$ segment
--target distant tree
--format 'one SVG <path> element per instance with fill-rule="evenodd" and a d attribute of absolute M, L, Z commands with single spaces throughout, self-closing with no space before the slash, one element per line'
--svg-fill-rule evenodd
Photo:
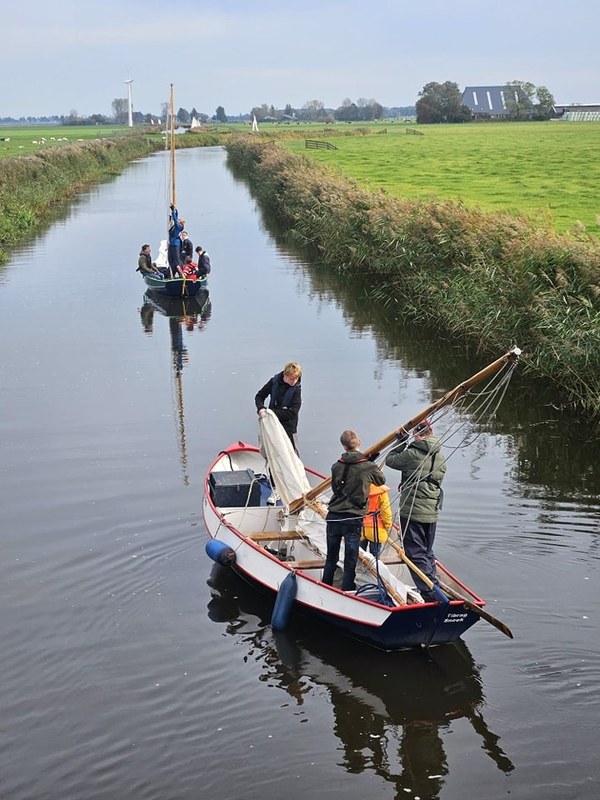
<path fill-rule="evenodd" d="M 113 115 L 116 123 L 120 124 L 124 124 L 128 122 L 128 113 L 129 107 L 127 98 L 115 98 L 112 102 Z"/>
<path fill-rule="evenodd" d="M 505 101 L 510 119 L 517 120 L 530 119 L 545 120 L 550 119 L 555 100 L 551 92 L 544 86 L 536 87 L 533 83 L 516 80 L 507 82 L 504 91 Z"/>
<path fill-rule="evenodd" d="M 284 114 L 290 117 L 293 117 L 295 113 L 293 108 L 289 103 L 285 105 Z"/>
<path fill-rule="evenodd" d="M 534 102 L 536 90 L 532 83 L 518 80 L 508 81 L 504 89 L 504 94 L 505 102 L 509 118 L 513 120 L 518 120 L 531 119 L 534 115 Z"/>
<path fill-rule="evenodd" d="M 161 119 L 165 125 L 166 125 L 170 112 L 170 105 L 168 102 L 165 102 L 161 103 Z"/>
<path fill-rule="evenodd" d="M 183 124 L 190 124 L 190 115 L 188 111 L 184 108 L 180 108 L 177 112 L 176 117 L 177 121 Z"/>
<path fill-rule="evenodd" d="M 190 120 L 193 118 L 198 118 L 199 115 L 195 107 L 193 107 L 190 112 Z"/>
<path fill-rule="evenodd" d="M 302 108 L 302 118 L 311 121 L 315 121 L 320 119 L 324 119 L 327 115 L 325 111 L 325 107 L 323 102 L 319 100 L 312 100 L 305 103 Z"/>
<path fill-rule="evenodd" d="M 555 104 L 555 99 L 552 93 L 544 86 L 538 86 L 536 90 L 537 99 L 536 110 L 536 117 L 539 119 L 546 120 L 551 118 Z"/>
<path fill-rule="evenodd" d="M 257 106 L 252 108 L 250 112 L 251 117 L 254 115 L 258 121 L 260 121 L 269 115 L 270 108 L 265 102 L 261 106 Z"/>
<path fill-rule="evenodd" d="M 92 114 L 89 119 L 90 124 L 106 124 L 110 121 L 104 115 L 97 113 L 99 114 Z"/>
<path fill-rule="evenodd" d="M 224 107 L 222 106 L 218 106 L 216 110 L 216 120 L 223 123 L 227 122 L 227 118 Z"/>
<path fill-rule="evenodd" d="M 360 110 L 356 104 L 347 98 L 337 110 L 335 110 L 334 115 L 335 119 L 339 121 L 346 122 L 356 121 L 360 119 Z"/>
<path fill-rule="evenodd" d="M 350 98 L 345 98 L 341 105 L 334 113 L 334 117 L 339 121 L 371 121 L 375 119 L 380 119 L 383 115 L 383 106 L 374 99 L 359 98 L 356 103 L 353 103 Z"/>
<path fill-rule="evenodd" d="M 468 121 L 471 117 L 471 112 L 462 102 L 462 95 L 457 84 L 447 80 L 444 84 L 433 82 L 427 83 L 419 93 L 419 99 L 416 104 L 417 122 L 422 123 L 452 123 Z"/>
<path fill-rule="evenodd" d="M 64 117 L 62 123 L 64 125 L 74 125 L 78 124 L 79 120 L 78 114 L 77 110 L 74 109 L 69 112 L 69 114 Z M 31 121 L 31 116 L 27 121 Z"/>

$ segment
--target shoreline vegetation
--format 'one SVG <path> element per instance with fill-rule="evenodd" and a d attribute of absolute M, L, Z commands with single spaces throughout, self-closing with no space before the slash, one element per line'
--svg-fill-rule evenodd
<path fill-rule="evenodd" d="M 368 275 L 372 285 L 366 294 L 401 319 L 424 323 L 489 355 L 517 344 L 524 350 L 525 370 L 557 388 L 565 404 L 594 419 L 600 418 L 600 243 L 590 237 L 581 238 L 536 225 L 526 218 L 468 208 L 459 202 L 424 199 L 405 200 L 369 190 L 302 155 L 292 153 L 272 143 L 246 136 L 233 138 L 226 145 L 230 166 L 247 180 L 257 201 L 280 222 L 291 244 L 308 249 L 324 265 L 349 278 Z"/>
<path fill-rule="evenodd" d="M 309 251 L 318 263 L 346 278 L 369 279 L 366 294 L 399 319 L 426 325 L 489 356 L 516 344 L 524 348 L 524 370 L 557 388 L 564 404 L 597 421 L 600 417 L 600 242 L 593 237 L 557 233 L 552 227 L 520 216 L 469 207 L 458 201 L 423 198 L 403 199 L 361 184 L 302 154 L 277 145 L 275 140 L 306 138 L 307 131 L 271 131 L 255 135 L 237 135 L 226 129 L 178 136 L 177 147 L 225 145 L 230 166 L 247 181 L 257 200 L 282 226 L 290 243 Z M 55 214 L 55 207 L 88 186 L 119 174 L 130 161 L 164 148 L 163 135 L 144 131 L 80 141 L 22 156 L 0 159 L 0 265 L 6 259 L 8 250 L 46 225 Z"/>

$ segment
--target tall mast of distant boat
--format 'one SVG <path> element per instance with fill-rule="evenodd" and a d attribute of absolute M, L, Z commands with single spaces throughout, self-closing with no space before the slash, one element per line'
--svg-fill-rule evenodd
<path fill-rule="evenodd" d="M 174 123 L 174 89 L 173 84 L 170 84 L 170 121 L 171 125 L 170 129 L 171 159 L 171 202 L 173 206 L 176 206 L 176 180 L 175 157 Z"/>

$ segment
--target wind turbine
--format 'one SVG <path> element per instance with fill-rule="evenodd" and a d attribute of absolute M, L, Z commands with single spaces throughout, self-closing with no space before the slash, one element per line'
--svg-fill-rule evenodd
<path fill-rule="evenodd" d="M 133 111 L 132 102 L 132 96 L 131 85 L 134 79 L 130 79 L 123 82 L 128 85 L 128 126 L 133 128 L 133 119 L 132 115 Z"/>

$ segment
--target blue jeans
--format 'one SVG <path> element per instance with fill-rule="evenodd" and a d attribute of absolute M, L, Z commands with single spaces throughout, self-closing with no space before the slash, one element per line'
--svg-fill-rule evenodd
<path fill-rule="evenodd" d="M 373 556 L 377 557 L 380 555 L 382 547 L 383 546 L 381 542 L 376 542 L 364 539 L 366 540 L 362 540 L 360 545 L 363 550 L 368 550 Z"/>
<path fill-rule="evenodd" d="M 340 546 L 343 538 L 345 547 L 343 578 L 341 587 L 342 591 L 353 591 L 356 587 L 354 580 L 359 552 L 359 547 L 362 528 L 362 517 L 353 517 L 344 513 L 328 512 L 326 519 L 327 556 L 323 574 L 322 581 L 329 585 L 333 585 L 333 579 L 339 556 Z"/>

